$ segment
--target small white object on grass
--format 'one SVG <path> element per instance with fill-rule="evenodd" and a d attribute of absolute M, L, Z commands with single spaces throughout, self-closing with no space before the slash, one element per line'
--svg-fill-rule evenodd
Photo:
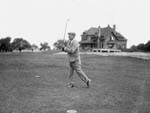
<path fill-rule="evenodd" d="M 34 77 L 38 77 L 37 78 L 41 76 L 37 75 Z"/>
<path fill-rule="evenodd" d="M 77 111 L 75 110 L 67 110 L 67 113 L 77 113 Z"/>

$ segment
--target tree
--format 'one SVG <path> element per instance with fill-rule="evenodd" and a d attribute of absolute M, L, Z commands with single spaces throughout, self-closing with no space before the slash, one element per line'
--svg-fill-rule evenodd
<path fill-rule="evenodd" d="M 146 52 L 150 52 L 150 39 L 146 44 L 142 43 L 141 43 L 136 46 L 135 45 L 131 46 L 128 50 L 133 52 L 138 51 Z"/>
<path fill-rule="evenodd" d="M 150 52 L 150 41 L 148 41 L 145 45 L 145 49 L 146 51 Z"/>
<path fill-rule="evenodd" d="M 32 52 L 36 49 L 38 49 L 38 46 L 34 44 L 31 45 Z"/>
<path fill-rule="evenodd" d="M 137 51 L 137 46 L 133 45 L 128 49 L 130 52 L 134 52 Z"/>
<path fill-rule="evenodd" d="M 28 49 L 32 47 L 31 46 L 29 42 L 21 38 L 17 38 L 13 40 L 12 45 L 13 49 L 19 50 L 20 52 L 24 49 Z"/>
<path fill-rule="evenodd" d="M 0 52 L 5 52 L 12 51 L 12 47 L 10 41 L 11 41 L 11 37 L 8 37 L 0 39 Z"/>
<path fill-rule="evenodd" d="M 143 51 L 145 51 L 145 44 L 143 43 L 141 43 L 137 45 L 137 49 Z"/>
<path fill-rule="evenodd" d="M 53 46 L 57 49 L 61 49 L 62 44 L 63 45 L 66 45 L 67 43 L 66 39 L 65 41 L 61 39 L 60 39 L 58 40 L 55 42 L 54 42 Z"/>
<path fill-rule="evenodd" d="M 40 50 L 44 50 L 44 52 L 47 48 L 48 50 L 51 49 L 47 42 L 43 42 L 45 43 L 40 43 L 41 48 L 40 49 Z"/>

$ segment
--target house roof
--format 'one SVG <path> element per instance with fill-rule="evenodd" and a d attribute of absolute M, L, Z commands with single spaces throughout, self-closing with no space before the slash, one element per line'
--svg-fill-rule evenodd
<path fill-rule="evenodd" d="M 107 37 L 106 36 L 111 33 L 117 40 L 127 40 L 123 35 L 119 33 L 109 26 L 102 28 L 101 29 L 101 36 Z M 83 35 L 94 35 L 98 36 L 99 30 L 99 29 L 95 27 L 91 27 L 91 28 L 83 32 Z"/>
<path fill-rule="evenodd" d="M 83 32 L 87 35 L 94 35 L 98 34 L 98 28 L 94 27 L 92 27 L 86 31 Z"/>
<path fill-rule="evenodd" d="M 123 35 L 117 32 L 113 32 L 112 34 L 116 37 L 117 40 L 128 40 L 123 36 L 121 36 Z"/>

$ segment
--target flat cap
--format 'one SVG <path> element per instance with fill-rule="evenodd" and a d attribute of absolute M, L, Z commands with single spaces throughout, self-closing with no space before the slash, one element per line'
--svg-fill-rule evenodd
<path fill-rule="evenodd" d="M 75 36 L 76 35 L 75 32 L 68 32 L 68 35 L 74 35 Z"/>

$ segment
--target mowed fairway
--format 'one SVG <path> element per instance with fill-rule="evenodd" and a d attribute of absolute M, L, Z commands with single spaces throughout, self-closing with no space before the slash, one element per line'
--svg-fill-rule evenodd
<path fill-rule="evenodd" d="M 80 80 L 76 74 L 74 78 L 75 79 L 76 87 L 74 88 L 68 88 L 66 87 L 68 80 L 67 80 L 69 69 L 66 55 L 54 55 L 50 53 L 7 53 L 5 54 L 0 54 L 0 113 L 66 113 L 67 110 L 77 110 L 78 113 L 150 113 L 150 60 L 142 60 L 137 58 L 108 56 L 109 57 L 94 55 L 81 55 L 83 65 L 83 69 L 86 74 L 92 79 L 92 83 L 90 88 L 88 89 L 84 83 Z"/>

